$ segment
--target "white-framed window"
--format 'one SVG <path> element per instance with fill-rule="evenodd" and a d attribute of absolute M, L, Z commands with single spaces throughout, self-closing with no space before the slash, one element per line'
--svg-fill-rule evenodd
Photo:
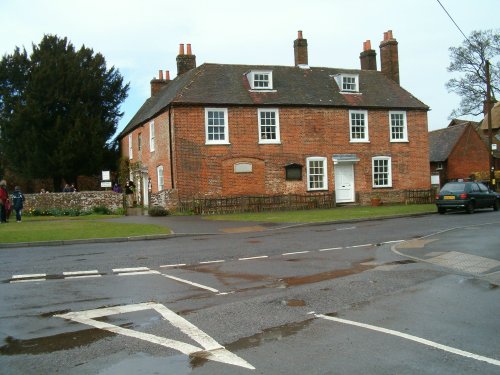
<path fill-rule="evenodd" d="M 407 129 L 406 111 L 390 111 L 389 114 L 390 138 L 390 142 L 408 142 Z"/>
<path fill-rule="evenodd" d="M 149 124 L 149 132 L 150 140 L 149 138 L 150 150 L 151 152 L 155 151 L 155 130 L 154 121 L 151 121 Z"/>
<path fill-rule="evenodd" d="M 272 71 L 252 71 L 247 74 L 251 89 L 258 90 L 272 90 L 273 86 Z"/>
<path fill-rule="evenodd" d="M 327 157 L 310 157 L 306 159 L 307 171 L 307 191 L 323 190 L 328 190 L 327 169 Z"/>
<path fill-rule="evenodd" d="M 355 74 L 339 74 L 334 76 L 334 77 L 341 92 L 349 92 L 358 93 L 359 91 L 359 75 Z"/>
<path fill-rule="evenodd" d="M 228 113 L 227 108 L 205 108 L 205 113 L 206 144 L 229 144 L 228 123 Z"/>
<path fill-rule="evenodd" d="M 128 149 L 129 159 L 133 159 L 133 143 L 132 145 L 133 139 L 132 134 L 129 134 L 128 137 Z"/>
<path fill-rule="evenodd" d="M 164 190 L 164 179 L 163 166 L 158 166 L 157 169 L 157 177 L 158 187 L 158 191 L 160 191 Z"/>
<path fill-rule="evenodd" d="M 437 162 L 436 169 L 437 170 L 443 170 L 443 163 L 441 162 Z"/>
<path fill-rule="evenodd" d="M 381 156 L 377 157 L 372 157 L 372 175 L 373 187 L 392 187 L 391 157 Z"/>
<path fill-rule="evenodd" d="M 278 109 L 258 109 L 259 135 L 259 143 L 280 143 L 279 115 Z"/>
<path fill-rule="evenodd" d="M 350 132 L 350 142 L 369 142 L 368 123 L 368 112 L 365 110 L 349 110 Z"/>

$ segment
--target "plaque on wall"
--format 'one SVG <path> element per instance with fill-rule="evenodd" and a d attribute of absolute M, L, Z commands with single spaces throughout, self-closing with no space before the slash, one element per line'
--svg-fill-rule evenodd
<path fill-rule="evenodd" d="M 252 171 L 252 164 L 250 163 L 237 163 L 235 164 L 234 165 L 234 173 L 251 173 Z"/>

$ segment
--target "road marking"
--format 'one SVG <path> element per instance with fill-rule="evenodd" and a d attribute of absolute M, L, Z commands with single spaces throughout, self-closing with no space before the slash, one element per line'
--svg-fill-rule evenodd
<path fill-rule="evenodd" d="M 46 279 L 42 278 L 37 278 L 35 279 L 22 279 L 10 281 L 10 283 L 24 283 L 31 282 L 46 281 Z"/>
<path fill-rule="evenodd" d="M 161 274 L 162 276 L 184 283 L 203 289 L 208 290 L 215 293 L 219 293 L 219 290 L 200 284 L 176 277 L 165 274 Z"/>
<path fill-rule="evenodd" d="M 320 252 L 327 251 L 340 250 L 344 248 L 342 247 L 335 247 L 333 248 L 326 248 L 317 250 Z"/>
<path fill-rule="evenodd" d="M 13 280 L 18 279 L 36 278 L 46 277 L 47 276 L 45 273 L 42 273 L 38 274 L 29 274 L 13 275 L 12 278 Z"/>
<path fill-rule="evenodd" d="M 126 276 L 139 275 L 156 274 L 162 274 L 158 271 L 153 270 L 150 270 L 146 271 L 128 272 L 123 273 L 119 273 L 116 275 L 121 276 Z"/>
<path fill-rule="evenodd" d="M 160 265 L 160 268 L 177 267 L 179 267 L 186 266 L 186 264 L 184 263 L 180 263 L 178 264 L 162 265 Z"/>
<path fill-rule="evenodd" d="M 89 278 L 93 278 L 100 277 L 103 275 L 97 274 L 91 274 L 93 275 L 88 275 L 70 276 L 66 276 L 65 279 L 76 279 Z"/>
<path fill-rule="evenodd" d="M 361 244 L 363 245 L 359 245 L 347 246 L 346 249 L 351 248 L 356 248 L 363 247 L 374 246 L 371 244 Z"/>
<path fill-rule="evenodd" d="M 145 271 L 149 271 L 150 269 L 146 267 L 137 267 L 133 268 L 121 268 L 113 269 L 113 272 L 118 273 L 128 272 Z"/>
<path fill-rule="evenodd" d="M 339 231 L 346 230 L 352 230 L 357 228 L 354 226 L 351 227 L 338 228 L 335 230 Z"/>
<path fill-rule="evenodd" d="M 211 261 L 202 261 L 198 263 L 200 264 L 205 264 L 220 263 L 225 262 L 225 260 L 215 260 Z"/>
<path fill-rule="evenodd" d="M 394 241 L 389 241 L 381 242 L 381 244 L 385 244 L 398 243 L 406 241 L 404 240 L 392 240 Z"/>
<path fill-rule="evenodd" d="M 314 314 L 316 317 L 341 323 L 351 325 L 376 331 L 399 337 L 448 352 L 472 359 L 489 363 L 500 367 L 500 361 L 498 360 L 476 354 L 451 347 L 428 340 L 422 338 L 397 331 L 376 326 L 353 321 L 343 319 L 324 315 L 322 314 Z"/>
<path fill-rule="evenodd" d="M 185 319 L 179 316 L 161 304 L 150 302 L 125 306 L 118 306 L 107 308 L 68 313 L 54 316 L 94 327 L 103 330 L 146 341 L 176 350 L 188 356 L 193 356 L 254 370 L 256 368 L 241 358 L 230 352 L 204 332 Z M 168 322 L 202 346 L 200 347 L 179 341 L 137 331 L 100 321 L 94 319 L 112 315 L 153 309 Z"/>
<path fill-rule="evenodd" d="M 300 251 L 296 252 L 292 252 L 280 254 L 283 256 L 291 255 L 302 254 L 308 253 L 311 251 Z"/>
<path fill-rule="evenodd" d="M 98 274 L 98 270 L 91 270 L 87 271 L 75 271 L 63 272 L 63 275 L 68 276 L 83 275 Z"/>
<path fill-rule="evenodd" d="M 241 258 L 237 259 L 241 261 L 246 260 L 250 260 L 261 259 L 268 258 L 267 254 L 262 256 L 257 256 L 251 257 Z"/>

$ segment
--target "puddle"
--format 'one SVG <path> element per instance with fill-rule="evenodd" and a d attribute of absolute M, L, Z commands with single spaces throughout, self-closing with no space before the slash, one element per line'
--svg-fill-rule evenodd
<path fill-rule="evenodd" d="M 234 273 L 224 272 L 220 270 L 220 266 L 213 267 L 201 266 L 188 266 L 183 268 L 186 269 L 198 272 L 207 273 L 213 274 L 222 284 L 227 286 L 235 284 L 231 280 L 238 279 L 245 280 L 250 282 L 254 282 L 265 281 L 265 282 L 274 281 L 275 279 L 267 275 L 252 274 L 246 273 Z"/>
<path fill-rule="evenodd" d="M 319 282 L 347 276 L 364 272 L 365 271 L 373 268 L 376 266 L 372 265 L 362 264 L 368 262 L 373 261 L 373 259 L 368 259 L 368 260 L 355 264 L 350 268 L 346 269 L 334 270 L 311 275 L 290 277 L 282 279 L 283 283 L 288 287 L 301 285 Z"/>
<path fill-rule="evenodd" d="M 5 345 L 0 347 L 0 355 L 34 355 L 66 350 L 88 345 L 100 340 L 111 336 L 115 336 L 115 334 L 110 332 L 94 328 L 90 329 L 38 338 L 22 340 L 14 338 L 10 336 L 5 339 Z"/>
<path fill-rule="evenodd" d="M 260 345 L 281 340 L 285 338 L 296 334 L 305 328 L 307 328 L 315 319 L 310 319 L 301 322 L 291 323 L 281 326 L 267 329 L 261 332 L 249 337 L 242 338 L 232 343 L 225 345 L 225 348 L 231 352 L 235 352 L 239 350 L 247 349 L 260 346 Z"/>
<path fill-rule="evenodd" d="M 298 299 L 292 299 L 288 300 L 283 302 L 285 302 L 287 306 L 294 307 L 301 307 L 306 306 L 306 304 L 304 300 Z"/>

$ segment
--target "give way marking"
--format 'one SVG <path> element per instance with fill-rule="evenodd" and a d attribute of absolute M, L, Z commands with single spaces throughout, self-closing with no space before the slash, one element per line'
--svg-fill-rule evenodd
<path fill-rule="evenodd" d="M 53 317 L 58 317 L 94 327 L 103 330 L 146 341 L 176 350 L 187 355 L 198 356 L 210 360 L 242 367 L 254 370 L 253 366 L 241 358 L 230 352 L 212 338 L 198 328 L 163 305 L 152 302 L 144 303 L 82 311 L 56 315 Z M 178 341 L 146 333 L 136 331 L 100 321 L 94 319 L 107 316 L 146 310 L 152 309 L 159 313 L 164 319 L 169 321 L 172 325 L 201 345 L 201 347 Z"/>
<path fill-rule="evenodd" d="M 325 315 L 312 313 L 316 317 L 336 322 L 368 329 L 395 336 L 409 340 L 454 354 L 480 361 L 486 362 L 493 365 L 500 366 L 500 361 L 495 359 L 483 356 L 451 347 L 418 337 L 401 332 L 376 326 L 358 322 Z"/>

